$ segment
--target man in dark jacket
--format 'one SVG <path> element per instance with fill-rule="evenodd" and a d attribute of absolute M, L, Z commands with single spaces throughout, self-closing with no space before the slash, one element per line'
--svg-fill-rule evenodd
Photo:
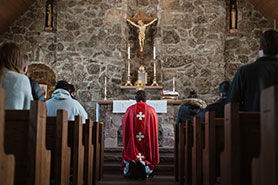
<path fill-rule="evenodd" d="M 245 65 L 239 68 L 232 82 L 230 93 L 228 97 L 228 102 L 239 102 L 242 111 L 251 111 L 256 112 L 260 110 L 260 95 L 262 91 L 266 88 L 271 86 L 277 84 L 278 78 L 278 60 L 277 56 L 278 52 L 278 32 L 273 30 L 269 30 L 264 33 L 260 40 L 261 45 L 263 50 L 263 56 L 257 59 L 255 63 Z"/>
<path fill-rule="evenodd" d="M 216 102 L 209 105 L 202 111 L 201 120 L 203 123 L 205 120 L 205 112 L 210 111 L 215 111 L 215 116 L 218 118 L 223 118 L 224 116 L 224 108 L 227 98 L 228 93 L 230 88 L 230 81 L 223 81 L 219 86 L 219 95 L 220 99 Z"/>

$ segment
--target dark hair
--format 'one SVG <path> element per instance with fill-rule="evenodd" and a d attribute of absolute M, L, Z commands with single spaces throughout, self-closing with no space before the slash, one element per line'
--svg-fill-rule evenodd
<path fill-rule="evenodd" d="M 57 82 L 55 87 L 55 91 L 57 89 L 62 89 L 66 90 L 70 92 L 70 86 L 68 82 L 63 80 L 61 80 Z"/>
<path fill-rule="evenodd" d="M 228 93 L 231 85 L 231 82 L 229 81 L 223 81 L 219 86 L 219 90 L 221 94 L 222 92 L 222 98 L 227 98 Z"/>
<path fill-rule="evenodd" d="M 198 97 L 197 93 L 193 90 L 191 90 L 189 95 L 188 98 L 197 98 Z"/>
<path fill-rule="evenodd" d="M 73 84 L 69 84 L 70 89 L 70 93 L 71 93 L 75 92 L 75 88 Z"/>
<path fill-rule="evenodd" d="M 260 39 L 260 43 L 261 43 L 264 54 L 269 55 L 277 55 L 278 53 L 278 32 L 274 30 L 267 30 L 269 31 L 265 31 Z"/>
<path fill-rule="evenodd" d="M 23 59 L 21 51 L 19 47 L 14 43 L 5 43 L 1 45 L 0 50 L 0 69 L 7 68 L 7 69 L 15 72 L 22 73 L 23 71 Z"/>
<path fill-rule="evenodd" d="M 137 102 L 141 101 L 146 102 L 146 98 L 145 91 L 141 90 L 140 90 L 136 92 L 136 96 L 135 97 Z"/>

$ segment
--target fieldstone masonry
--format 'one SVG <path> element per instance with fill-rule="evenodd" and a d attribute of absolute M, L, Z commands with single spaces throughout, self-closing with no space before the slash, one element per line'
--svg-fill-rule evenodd
<path fill-rule="evenodd" d="M 232 34 L 228 32 L 229 1 L 209 0 L 93 0 L 66 0 L 54 1 L 54 32 L 44 32 L 45 0 L 37 0 L 28 11 L 18 18 L 8 30 L 0 35 L 0 42 L 9 41 L 17 42 L 28 56 L 33 64 L 39 64 L 51 69 L 58 80 L 64 79 L 75 85 L 77 90 L 77 99 L 82 103 L 92 119 L 95 120 L 95 103 L 103 97 L 104 76 L 108 77 L 108 99 L 127 99 L 134 98 L 135 91 L 121 90 L 120 86 L 126 82 L 127 49 L 128 42 L 131 46 L 131 53 L 132 63 L 131 68 L 132 82 L 135 82 L 138 68 L 142 63 L 148 71 L 150 84 L 153 76 L 152 59 L 153 45 L 157 47 L 157 60 L 158 82 L 163 85 L 165 89 L 172 89 L 172 78 L 176 76 L 176 89 L 181 95 L 180 99 L 186 97 L 191 89 L 195 89 L 202 99 L 209 103 L 217 99 L 219 83 L 224 80 L 232 80 L 234 74 L 238 67 L 247 63 L 253 62 L 257 58 L 258 40 L 262 32 L 272 27 L 267 20 L 261 16 L 247 0 L 238 0 L 239 23 L 238 21 L 239 34 Z M 125 22 L 127 17 L 133 17 L 141 8 L 150 16 L 159 18 L 158 22 L 148 28 L 146 36 L 144 58 L 139 57 L 139 48 L 136 29 Z M 166 115 L 159 115 L 159 119 L 162 129 L 163 147 L 173 147 L 173 126 L 175 122 L 178 106 L 170 106 Z M 117 137 L 117 129 L 120 125 L 121 115 L 111 115 L 111 106 L 101 106 L 101 119 L 106 121 L 106 136 Z M 157 90 L 147 92 L 149 99 L 159 99 L 161 93 Z M 116 146 L 118 141 L 111 139 L 106 139 L 106 146 Z"/>

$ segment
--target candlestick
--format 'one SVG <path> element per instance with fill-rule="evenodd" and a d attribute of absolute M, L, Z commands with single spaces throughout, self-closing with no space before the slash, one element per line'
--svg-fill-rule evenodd
<path fill-rule="evenodd" d="M 104 100 L 108 99 L 107 98 L 107 77 L 105 77 L 104 88 Z"/>
<path fill-rule="evenodd" d="M 154 59 L 154 75 L 153 84 L 152 82 L 151 86 L 159 86 L 157 82 L 156 75 L 156 62 Z"/>
<path fill-rule="evenodd" d="M 156 76 L 156 61 L 154 59 L 154 76 Z"/>
<path fill-rule="evenodd" d="M 128 59 L 130 59 L 130 46 L 128 44 Z"/>
<path fill-rule="evenodd" d="M 126 86 L 132 86 L 132 84 L 130 78 L 130 65 L 131 61 L 132 60 L 128 59 L 128 68 L 127 77 L 127 81 L 125 85 Z"/>
<path fill-rule="evenodd" d="M 175 92 L 175 77 L 173 77 L 173 92 Z"/>
<path fill-rule="evenodd" d="M 156 57 L 156 47 L 154 45 L 153 50 L 153 58 L 155 61 Z"/>

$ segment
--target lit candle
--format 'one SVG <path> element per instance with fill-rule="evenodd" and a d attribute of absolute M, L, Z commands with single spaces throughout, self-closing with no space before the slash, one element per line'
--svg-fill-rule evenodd
<path fill-rule="evenodd" d="M 130 46 L 128 44 L 128 59 L 130 59 Z"/>
<path fill-rule="evenodd" d="M 175 92 L 175 77 L 173 77 L 173 92 Z"/>
<path fill-rule="evenodd" d="M 104 86 L 105 86 L 104 91 L 104 99 L 106 99 L 107 91 L 107 77 L 105 75 L 105 79 Z"/>
<path fill-rule="evenodd" d="M 155 61 L 156 57 L 156 47 L 153 47 L 153 58 Z"/>

